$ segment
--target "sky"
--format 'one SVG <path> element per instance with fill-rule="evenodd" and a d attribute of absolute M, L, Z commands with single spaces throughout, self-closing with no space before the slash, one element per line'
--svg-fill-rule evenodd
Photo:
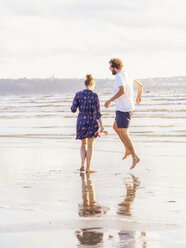
<path fill-rule="evenodd" d="M 0 0 L 0 78 L 20 78 L 24 77 L 31 78 L 45 78 L 53 76 L 60 78 L 84 78 L 87 73 L 91 73 L 94 78 L 111 78 L 112 76 L 109 70 L 109 60 L 114 57 L 120 58 L 123 62 L 126 69 L 136 78 L 160 77 L 175 76 L 186 76 L 186 17 L 185 13 L 186 7 L 186 0 L 30 0 Z"/>

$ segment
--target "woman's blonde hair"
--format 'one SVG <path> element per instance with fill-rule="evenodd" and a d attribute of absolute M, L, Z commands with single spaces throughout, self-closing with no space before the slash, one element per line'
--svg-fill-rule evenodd
<path fill-rule="evenodd" d="M 90 85 L 92 80 L 94 80 L 91 74 L 87 74 L 86 77 L 85 84 L 86 86 Z"/>

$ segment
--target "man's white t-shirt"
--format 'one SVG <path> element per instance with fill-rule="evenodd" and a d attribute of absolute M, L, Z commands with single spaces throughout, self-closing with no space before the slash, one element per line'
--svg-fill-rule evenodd
<path fill-rule="evenodd" d="M 119 87 L 122 86 L 124 86 L 124 94 L 115 100 L 116 111 L 129 112 L 134 110 L 134 99 L 133 84 L 133 80 L 129 77 L 128 73 L 124 70 L 119 72 L 115 75 L 114 94 L 114 95 L 119 91 Z"/>

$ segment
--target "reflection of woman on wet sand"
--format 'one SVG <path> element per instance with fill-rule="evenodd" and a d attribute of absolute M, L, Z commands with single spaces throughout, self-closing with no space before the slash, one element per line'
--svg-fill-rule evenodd
<path fill-rule="evenodd" d="M 106 213 L 108 209 L 107 207 L 99 206 L 95 198 L 95 192 L 93 183 L 91 179 L 91 177 L 88 173 L 85 177 L 85 174 L 81 173 L 82 185 L 82 193 L 83 203 L 84 204 L 80 205 L 79 211 L 79 215 L 84 217 L 87 216 L 95 215 L 99 215 L 103 213 L 105 214 Z"/>
<path fill-rule="evenodd" d="M 95 192 L 93 182 L 92 182 L 90 174 L 86 174 L 81 173 L 82 185 L 82 192 L 83 204 L 79 206 L 79 215 L 82 217 L 92 216 L 96 215 L 97 216 L 102 214 L 106 214 L 108 210 L 108 208 L 101 206 L 98 205 L 96 200 L 95 197 Z M 85 228 L 80 230 L 76 231 L 76 235 L 78 239 L 82 245 L 95 245 L 101 243 L 103 238 L 103 232 L 100 232 L 101 228 Z"/>
<path fill-rule="evenodd" d="M 103 238 L 103 232 L 99 232 L 101 231 L 100 229 L 90 228 L 84 228 L 86 229 L 82 229 L 78 231 L 76 231 L 76 234 L 77 238 L 83 246 L 84 248 L 85 246 L 83 245 L 96 245 L 102 242 Z"/>

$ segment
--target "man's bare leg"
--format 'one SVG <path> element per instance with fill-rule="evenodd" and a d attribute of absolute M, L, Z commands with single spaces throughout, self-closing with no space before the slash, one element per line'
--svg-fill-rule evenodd
<path fill-rule="evenodd" d="M 95 137 L 90 137 L 92 138 L 88 138 L 88 142 L 87 153 L 87 165 L 86 172 L 88 173 L 92 173 L 97 172 L 91 169 L 91 167 L 92 157 L 93 159 L 94 147 Z"/>
<path fill-rule="evenodd" d="M 129 168 L 132 169 L 137 165 L 138 162 L 139 164 L 140 160 L 136 153 L 135 154 L 135 150 L 131 139 L 128 132 L 129 131 L 128 128 L 119 128 L 119 130 L 120 134 L 125 141 L 125 143 L 132 156 L 133 162 L 131 167 Z"/>
<path fill-rule="evenodd" d="M 84 171 L 85 169 L 85 162 L 87 155 L 87 139 L 85 138 L 86 139 L 82 139 L 81 142 L 82 142 L 81 145 L 81 151 L 80 149 L 81 153 L 81 166 L 80 171 Z"/>
<path fill-rule="evenodd" d="M 113 125 L 113 128 L 118 135 L 120 139 L 124 145 L 126 152 L 125 150 L 125 154 L 123 158 L 122 157 L 123 160 L 127 158 L 129 156 L 130 156 L 131 153 L 130 152 L 128 148 L 125 140 L 120 133 L 119 128 L 118 128 L 116 120 L 115 121 Z"/>

